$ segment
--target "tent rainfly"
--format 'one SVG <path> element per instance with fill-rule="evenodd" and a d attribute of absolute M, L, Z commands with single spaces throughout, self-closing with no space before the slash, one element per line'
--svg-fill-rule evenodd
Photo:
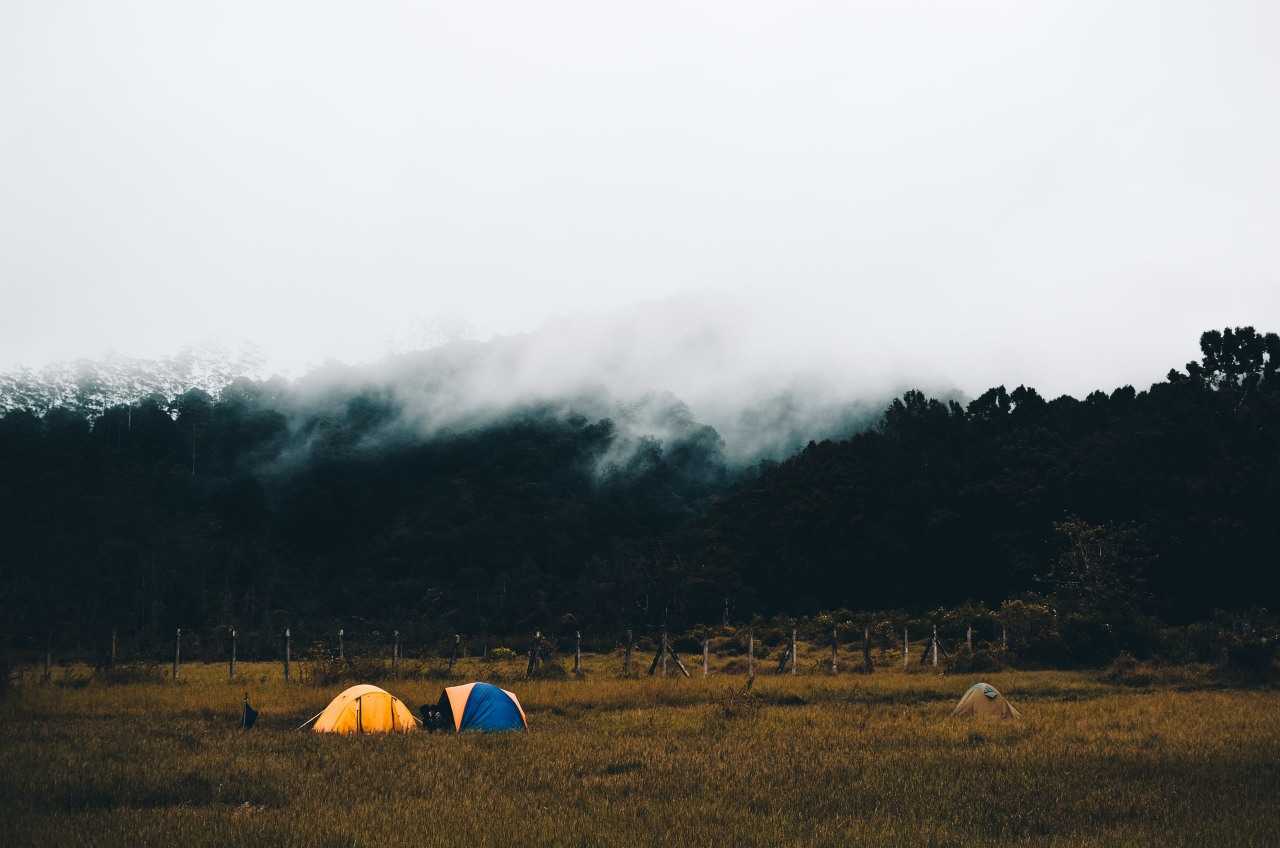
<path fill-rule="evenodd" d="M 314 719 L 313 732 L 346 734 L 408 732 L 417 730 L 417 721 L 410 710 L 398 699 L 379 687 L 367 684 L 361 684 L 349 688 L 341 693 Z"/>
<path fill-rule="evenodd" d="M 451 728 L 456 732 L 474 731 L 489 732 L 513 730 L 518 731 L 527 730 L 527 720 L 517 697 L 514 693 L 484 682 L 475 682 L 444 689 L 437 704 L 438 711 L 443 728 Z"/>
<path fill-rule="evenodd" d="M 975 717 L 1004 719 L 1021 718 L 1021 714 L 991 685 L 979 681 L 970 687 L 964 694 L 951 714 L 954 717 Z"/>

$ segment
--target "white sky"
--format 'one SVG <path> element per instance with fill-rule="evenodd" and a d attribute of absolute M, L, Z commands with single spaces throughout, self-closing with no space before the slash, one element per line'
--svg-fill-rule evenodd
<path fill-rule="evenodd" d="M 1193 356 L 1200 330 L 1242 323 L 1280 330 L 1280 3 L 1143 1 L 879 2 L 398 2 L 5 0 L 0 19 L 0 368 L 109 352 L 155 357 L 206 340 L 260 344 L 274 367 L 295 370 L 330 356 L 354 362 L 459 335 L 474 338 L 536 330 L 559 337 L 557 355 L 591 360 L 622 331 L 633 359 L 670 362 L 674 377 L 750 382 L 759 368 L 853 382 L 874 370 L 886 381 L 947 380 L 972 393 L 998 382 L 1036 384 L 1046 395 L 1152 381 Z M 680 352 L 699 331 L 718 340 L 711 360 L 672 355 L 666 325 L 680 327 Z"/>

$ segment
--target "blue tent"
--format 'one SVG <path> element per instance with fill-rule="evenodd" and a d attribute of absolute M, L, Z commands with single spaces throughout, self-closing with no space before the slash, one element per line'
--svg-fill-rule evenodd
<path fill-rule="evenodd" d="M 456 732 L 471 731 L 489 732 L 527 729 L 527 721 L 523 710 L 515 694 L 488 683 L 477 682 L 446 688 L 442 693 L 438 706 L 446 727 L 451 724 Z"/>

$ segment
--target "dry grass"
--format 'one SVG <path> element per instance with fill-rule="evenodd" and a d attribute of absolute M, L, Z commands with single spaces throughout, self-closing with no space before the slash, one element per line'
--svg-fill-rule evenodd
<path fill-rule="evenodd" d="M 621 680 L 616 657 L 592 657 L 584 680 L 515 682 L 532 724 L 529 735 L 334 738 L 292 731 L 340 689 L 282 683 L 277 665 L 242 665 L 240 682 L 227 682 L 223 666 L 185 666 L 181 682 L 89 683 L 87 670 L 59 670 L 53 685 L 38 685 L 32 673 L 2 708 L 5 740 L 0 748 L 0 803 L 9 845 L 207 845 L 252 844 L 326 846 L 565 845 L 785 846 L 790 845 L 963 846 L 1280 845 L 1280 692 L 1213 688 L 1202 674 L 1186 672 L 1173 684 L 1116 685 L 1093 673 L 1007 672 L 986 676 L 1024 711 L 1021 723 L 978 724 L 948 719 L 949 709 L 973 678 L 882 670 L 872 677 L 762 674 L 746 695 L 740 677 Z M 413 707 L 436 700 L 442 681 L 418 679 L 382 684 Z M 520 663 L 491 666 L 472 661 L 459 666 L 458 678 L 518 679 Z M 246 734 L 236 727 L 244 689 L 261 711 L 259 726 Z"/>

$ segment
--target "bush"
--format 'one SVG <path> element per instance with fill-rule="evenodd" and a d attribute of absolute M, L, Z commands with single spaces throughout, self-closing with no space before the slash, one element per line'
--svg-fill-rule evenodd
<path fill-rule="evenodd" d="M 491 649 L 485 661 L 494 662 L 514 660 L 517 655 L 513 649 L 506 647 L 501 646 Z"/>
<path fill-rule="evenodd" d="M 1189 657 L 1201 662 L 1215 662 L 1220 659 L 1222 646 L 1218 626 L 1212 623 L 1202 622 L 1190 624 L 1186 629 L 1186 644 Z"/>
<path fill-rule="evenodd" d="M 1135 656 L 1127 652 L 1121 652 L 1104 671 L 1101 676 L 1106 681 L 1123 685 L 1140 686 L 1148 685 L 1153 681 L 1154 677 L 1150 670 L 1141 665 Z"/>
<path fill-rule="evenodd" d="M 716 655 L 734 656 L 745 655 L 746 651 L 745 638 L 740 641 L 735 637 L 732 636 L 728 637 L 713 637 L 710 641 L 709 650 Z"/>
<path fill-rule="evenodd" d="M 701 654 L 702 647 L 701 640 L 691 635 L 683 635 L 685 636 L 673 637 L 671 641 L 672 648 L 679 654 Z"/>
<path fill-rule="evenodd" d="M 534 670 L 530 677 L 536 679 L 551 679 L 555 680 L 568 678 L 569 674 L 566 670 L 560 663 L 553 661 L 548 661 Z"/>
<path fill-rule="evenodd" d="M 1140 615 L 1121 617 L 1112 625 L 1119 648 L 1132 654 L 1141 661 L 1153 658 L 1156 654 L 1161 642 L 1159 627 L 1155 619 Z"/>
<path fill-rule="evenodd" d="M 728 689 L 715 708 L 720 716 L 726 719 L 753 719 L 758 715 L 763 702 L 759 695 L 751 691 L 750 683 L 743 687 Z"/>
<path fill-rule="evenodd" d="M 1117 637 L 1111 625 L 1097 618 L 1080 615 L 1066 616 L 1061 624 L 1062 637 L 1070 651 L 1072 664 L 1078 666 L 1100 667 L 1115 659 L 1120 651 Z"/>
<path fill-rule="evenodd" d="M 1019 665 L 1026 664 L 1032 666 L 1055 668 L 1069 668 L 1072 664 L 1072 655 L 1068 645 L 1056 631 L 1033 636 L 1020 646 L 1015 655 Z"/>
<path fill-rule="evenodd" d="M 343 660 L 323 642 L 314 642 L 303 654 L 304 662 L 300 664 L 299 677 L 304 682 L 320 686 L 330 685 L 346 677 L 349 671 L 349 663 Z"/>
<path fill-rule="evenodd" d="M 161 683 L 167 680 L 167 673 L 158 663 L 150 662 L 138 662 L 119 665 L 96 672 L 96 679 L 107 685 L 127 685 L 139 683 Z"/>
<path fill-rule="evenodd" d="M 948 671 L 958 673 L 970 673 L 1000 671 L 1007 667 L 1007 655 L 1002 649 L 993 646 L 986 648 L 979 648 L 971 654 L 963 652 L 953 657 L 948 664 Z"/>
<path fill-rule="evenodd" d="M 1275 672 L 1276 641 L 1264 638 L 1239 638 L 1227 644 L 1227 665 L 1230 670 L 1250 679 L 1261 680 L 1271 678 Z"/>
<path fill-rule="evenodd" d="M 789 644 L 790 630 L 775 626 L 755 627 L 756 651 L 758 655 L 763 656 L 762 650 L 769 646 L 777 647 Z"/>
<path fill-rule="evenodd" d="M 741 628 L 728 635 L 712 638 L 710 642 L 710 650 L 713 654 L 731 656 L 745 656 L 748 651 L 748 629 Z M 767 657 L 770 653 L 770 649 L 761 635 L 767 631 L 761 628 L 756 628 L 755 633 L 754 653 L 757 659 Z M 785 646 L 789 640 L 789 631 L 784 635 L 781 630 L 774 629 L 772 632 L 776 639 L 772 644 Z M 695 650 L 700 653 L 702 644 L 698 643 Z"/>

